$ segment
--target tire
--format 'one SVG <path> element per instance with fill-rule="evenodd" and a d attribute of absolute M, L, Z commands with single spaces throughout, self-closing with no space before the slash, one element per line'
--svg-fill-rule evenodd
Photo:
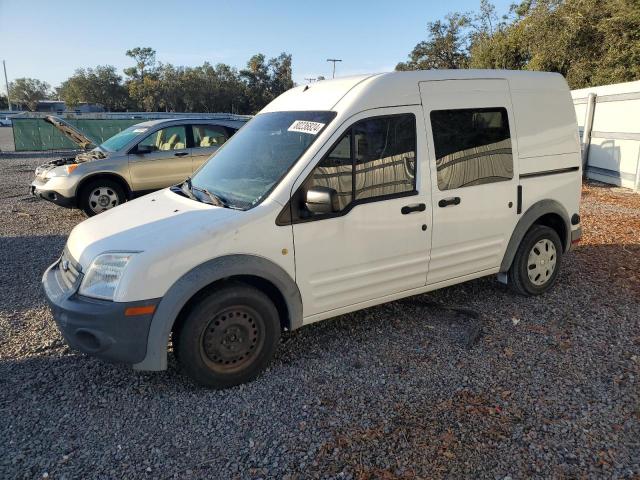
<path fill-rule="evenodd" d="M 96 215 L 123 203 L 127 200 L 125 192 L 121 185 L 117 182 L 113 180 L 105 178 L 92 181 L 82 187 L 78 202 L 79 206 L 84 212 L 89 217 Z"/>
<path fill-rule="evenodd" d="M 509 284 L 512 290 L 522 295 L 528 296 L 539 295 L 550 289 L 556 281 L 562 262 L 562 243 L 556 231 L 546 226 L 540 225 L 533 225 L 525 235 L 517 251 L 509 271 Z"/>
<path fill-rule="evenodd" d="M 275 306 L 264 293 L 243 283 L 235 282 L 212 292 L 201 300 L 190 310 L 180 328 L 174 331 L 173 344 L 176 358 L 183 371 L 198 384 L 215 389 L 222 389 L 248 382 L 256 378 L 269 364 L 277 348 L 280 337 L 280 324 L 278 312 Z"/>

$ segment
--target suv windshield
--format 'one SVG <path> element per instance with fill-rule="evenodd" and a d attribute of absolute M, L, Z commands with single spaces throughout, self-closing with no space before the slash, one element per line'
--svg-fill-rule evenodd
<path fill-rule="evenodd" d="M 133 139 L 138 136 L 147 131 L 149 129 L 146 127 L 142 127 L 134 125 L 126 129 L 111 137 L 101 144 L 100 147 L 102 149 L 109 152 L 114 152 L 119 150 L 127 144 Z"/>
<path fill-rule="evenodd" d="M 247 209 L 255 205 L 276 186 L 281 179 L 314 141 L 320 132 L 335 116 L 335 112 L 319 111 L 302 111 L 300 112 L 271 112 L 258 115 L 237 132 L 229 141 L 196 172 L 192 179 L 192 187 L 209 192 L 223 200 L 226 205 L 236 208 Z"/>

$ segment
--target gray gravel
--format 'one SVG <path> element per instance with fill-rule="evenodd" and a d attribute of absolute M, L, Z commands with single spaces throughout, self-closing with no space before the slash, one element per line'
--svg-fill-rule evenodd
<path fill-rule="evenodd" d="M 13 154 L 10 159 L 0 157 L 0 266 L 0 478 L 413 478 L 480 477 L 484 478 L 575 477 L 637 478 L 640 474 L 640 300 L 637 293 L 618 282 L 613 289 L 606 259 L 622 251 L 614 245 L 586 244 L 568 256 L 557 288 L 541 298 L 516 297 L 490 277 L 336 318 L 287 334 L 271 368 L 255 382 L 222 392 L 202 390 L 180 374 L 171 358 L 168 372 L 144 375 L 70 351 L 57 333 L 39 287 L 40 274 L 60 253 L 70 229 L 84 217 L 79 213 L 30 199 L 25 193 L 33 168 L 44 160 Z M 586 203 L 582 214 L 597 220 L 601 206 L 592 200 Z M 638 256 L 640 240 L 624 250 Z M 640 207 L 624 214 L 640 218 Z"/>

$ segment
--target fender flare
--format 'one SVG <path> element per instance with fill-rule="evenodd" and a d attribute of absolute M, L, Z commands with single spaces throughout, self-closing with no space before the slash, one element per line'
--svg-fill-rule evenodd
<path fill-rule="evenodd" d="M 147 340 L 147 349 L 145 358 L 139 363 L 132 365 L 135 370 L 155 371 L 167 369 L 167 347 L 172 328 L 181 310 L 194 295 L 212 283 L 232 276 L 247 275 L 259 277 L 272 283 L 281 293 L 286 303 L 289 319 L 289 328 L 293 330 L 302 326 L 303 315 L 302 308 L 302 299 L 296 283 L 286 271 L 274 263 L 262 257 L 251 255 L 238 254 L 215 258 L 197 266 L 180 277 L 168 290 L 159 303 L 152 320 Z"/>
<path fill-rule="evenodd" d="M 527 232 L 536 221 L 542 216 L 551 213 L 559 215 L 564 222 L 566 234 L 563 240 L 565 252 L 571 246 L 571 226 L 569 216 L 566 210 L 558 201 L 550 199 L 546 199 L 535 203 L 524 213 L 516 225 L 510 239 L 500 266 L 500 272 L 507 272 L 511 266 L 517 250 L 522 240 Z"/>

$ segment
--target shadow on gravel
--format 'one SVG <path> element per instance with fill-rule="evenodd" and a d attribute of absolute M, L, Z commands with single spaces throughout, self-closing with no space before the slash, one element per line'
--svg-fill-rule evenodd
<path fill-rule="evenodd" d="M 576 262 L 580 264 L 581 273 L 590 275 L 589 280 L 597 283 L 608 282 L 633 294 L 640 298 L 640 232 L 638 232 L 638 244 L 602 244 L 580 245 L 572 252 Z"/>
<path fill-rule="evenodd" d="M 0 287 L 0 311 L 15 311 L 33 308 L 35 299 L 44 299 L 39 282 L 45 269 L 58 258 L 66 242 L 66 236 L 58 235 L 0 237 Z"/>

